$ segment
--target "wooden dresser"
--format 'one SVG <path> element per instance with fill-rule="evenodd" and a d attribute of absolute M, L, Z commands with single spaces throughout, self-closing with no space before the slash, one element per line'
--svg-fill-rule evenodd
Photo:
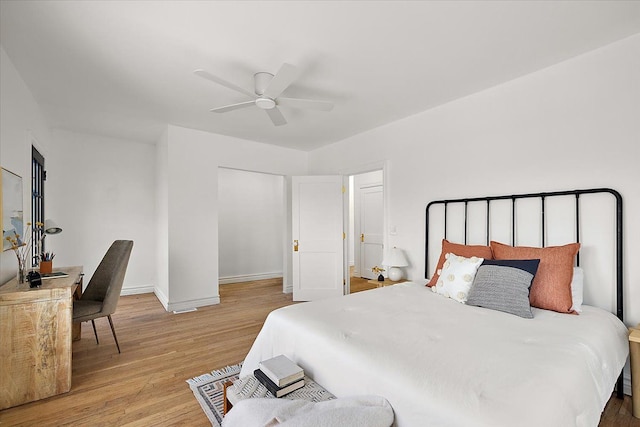
<path fill-rule="evenodd" d="M 72 325 L 73 296 L 77 289 L 81 293 L 82 277 L 82 267 L 68 267 L 53 270 L 68 273 L 68 277 L 43 280 L 40 288 L 29 289 L 29 283 L 19 284 L 13 279 L 0 287 L 0 410 L 69 391 L 71 387 Z"/>

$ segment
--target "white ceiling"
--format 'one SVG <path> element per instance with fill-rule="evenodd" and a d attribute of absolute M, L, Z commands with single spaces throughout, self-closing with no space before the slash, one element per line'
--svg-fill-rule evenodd
<path fill-rule="evenodd" d="M 257 2 L 187 1 L 0 1 L 0 42 L 33 93 L 52 127 L 155 143 L 168 123 L 303 150 L 310 150 L 463 97 L 640 32 L 640 1 L 441 1 L 423 2 L 375 1 Z M 276 72 L 285 61 L 301 69 L 301 75 L 282 96 L 329 100 L 337 105 L 330 113 L 281 108 L 289 124 L 275 128 L 264 112 L 254 107 L 221 114 L 211 113 L 208 109 L 247 100 L 243 95 L 195 76 L 192 71 L 199 67 L 251 91 L 255 71 Z"/>

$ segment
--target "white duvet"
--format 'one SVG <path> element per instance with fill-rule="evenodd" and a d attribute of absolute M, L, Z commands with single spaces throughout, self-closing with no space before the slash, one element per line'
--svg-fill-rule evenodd
<path fill-rule="evenodd" d="M 627 357 L 627 329 L 613 314 L 587 305 L 581 315 L 568 315 L 533 308 L 534 319 L 525 319 L 497 311 L 464 305 L 436 294 L 423 286 L 406 283 L 342 297 L 285 307 L 270 314 L 244 362 L 241 376 L 251 374 L 261 360 L 283 353 L 303 367 L 307 374 L 337 397 L 360 395 L 381 395 L 394 407 L 396 426 L 597 426 L 604 407 Z"/>

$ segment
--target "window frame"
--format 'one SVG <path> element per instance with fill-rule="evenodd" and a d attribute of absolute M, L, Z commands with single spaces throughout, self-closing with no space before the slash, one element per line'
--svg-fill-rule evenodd
<path fill-rule="evenodd" d="M 40 223 L 44 224 L 45 220 L 45 183 L 46 179 L 45 160 L 44 156 L 38 151 L 36 147 L 32 145 L 31 178 L 31 220 L 33 225 L 32 230 L 32 238 L 34 243 L 32 246 L 32 259 L 31 264 L 33 268 L 39 266 L 39 252 L 45 252 L 45 243 L 43 239 L 41 247 L 38 243 L 44 233 L 44 227 L 36 227 L 35 224 Z"/>

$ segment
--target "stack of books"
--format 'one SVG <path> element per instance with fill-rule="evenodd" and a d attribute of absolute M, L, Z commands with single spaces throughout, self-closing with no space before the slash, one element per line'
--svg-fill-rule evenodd
<path fill-rule="evenodd" d="M 259 368 L 254 371 L 254 377 L 267 388 L 274 396 L 278 398 L 301 388 L 305 385 L 303 369 L 283 355 L 279 355 L 270 359 L 265 360 L 259 363 Z"/>

